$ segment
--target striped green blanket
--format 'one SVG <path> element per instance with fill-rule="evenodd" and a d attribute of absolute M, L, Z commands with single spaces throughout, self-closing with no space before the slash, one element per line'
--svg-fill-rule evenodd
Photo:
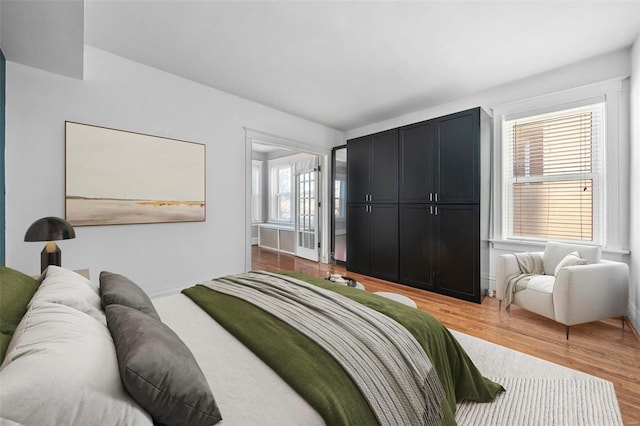
<path fill-rule="evenodd" d="M 318 411 L 328 424 L 362 424 L 381 424 L 379 408 L 374 409 L 364 396 L 360 384 L 349 375 L 340 363 L 340 356 L 331 355 L 319 344 L 281 319 L 238 298 L 219 291 L 214 291 L 202 284 L 182 291 L 257 355 L 286 381 Z M 482 402 L 492 401 L 501 390 L 501 386 L 483 378 L 458 343 L 440 323 L 428 314 L 366 292 L 295 273 L 284 274 L 335 292 L 375 310 L 403 325 L 425 351 L 439 378 L 445 393 L 441 408 L 443 424 L 454 424 L 456 401 L 464 399 Z"/>

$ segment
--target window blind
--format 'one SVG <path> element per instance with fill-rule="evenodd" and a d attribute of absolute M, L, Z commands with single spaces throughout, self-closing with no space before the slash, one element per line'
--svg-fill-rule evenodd
<path fill-rule="evenodd" d="M 527 116 L 505 121 L 503 126 L 504 182 L 505 210 L 503 214 L 508 237 L 524 239 L 556 239 L 601 242 L 602 238 L 603 185 L 604 101 L 593 104 L 542 114 Z"/>

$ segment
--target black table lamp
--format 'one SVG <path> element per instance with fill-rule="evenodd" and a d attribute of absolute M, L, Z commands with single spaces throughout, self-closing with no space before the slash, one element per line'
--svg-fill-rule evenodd
<path fill-rule="evenodd" d="M 48 265 L 52 265 L 61 266 L 61 251 L 55 242 L 57 240 L 75 239 L 75 232 L 72 226 L 66 221 L 57 217 L 46 217 L 37 220 L 29 227 L 25 235 L 24 241 L 48 241 L 41 253 L 41 272 L 45 271 Z"/>

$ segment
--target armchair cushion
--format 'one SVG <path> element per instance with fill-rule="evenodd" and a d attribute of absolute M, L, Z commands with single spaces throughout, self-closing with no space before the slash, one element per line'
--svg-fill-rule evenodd
<path fill-rule="evenodd" d="M 527 289 L 528 289 L 550 294 L 553 293 L 553 290 L 555 282 L 555 277 L 546 275 L 533 275 L 527 284 Z"/>
<path fill-rule="evenodd" d="M 554 274 L 556 277 L 561 269 L 569 266 L 584 265 L 588 263 L 588 260 L 581 258 L 577 251 L 573 251 L 565 256 L 558 264 L 555 269 Z"/>
<path fill-rule="evenodd" d="M 554 242 L 548 242 L 545 248 L 543 258 L 544 270 L 546 275 L 554 275 L 557 265 L 563 260 L 565 256 L 575 251 L 579 252 L 579 257 L 587 260 L 589 264 L 600 263 L 601 248 L 598 246 L 593 246 L 574 244 L 570 244 Z"/>

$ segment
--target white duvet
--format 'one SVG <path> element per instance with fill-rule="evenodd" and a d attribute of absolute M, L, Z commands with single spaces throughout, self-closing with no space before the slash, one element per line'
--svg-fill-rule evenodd
<path fill-rule="evenodd" d="M 183 293 L 152 300 L 163 322 L 173 329 L 190 349 L 204 373 L 207 379 L 223 417 L 222 425 L 276 425 L 280 426 L 293 425 L 323 425 L 324 421 L 316 411 L 285 382 L 262 361 L 187 297 Z"/>

